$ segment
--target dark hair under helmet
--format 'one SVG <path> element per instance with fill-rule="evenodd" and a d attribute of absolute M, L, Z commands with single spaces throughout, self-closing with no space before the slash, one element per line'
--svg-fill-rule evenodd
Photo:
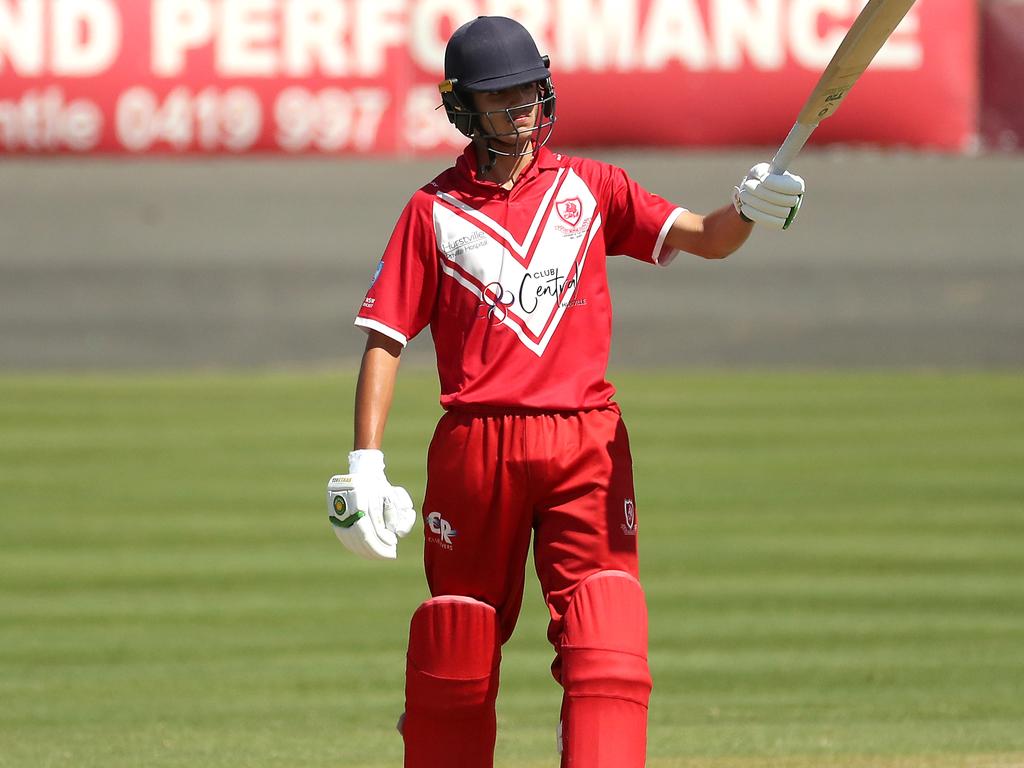
<path fill-rule="evenodd" d="M 544 120 L 538 121 L 537 130 L 548 128 L 548 137 L 554 122 L 555 93 L 550 79 L 549 58 L 541 55 L 531 35 L 523 25 L 510 18 L 498 16 L 481 16 L 457 28 L 447 43 L 444 62 L 445 80 L 439 86 L 443 104 L 449 119 L 465 136 L 473 136 L 478 129 L 486 137 L 480 118 L 487 114 L 475 111 L 470 93 L 495 91 L 536 82 L 541 85 L 537 103 L 541 104 Z"/>

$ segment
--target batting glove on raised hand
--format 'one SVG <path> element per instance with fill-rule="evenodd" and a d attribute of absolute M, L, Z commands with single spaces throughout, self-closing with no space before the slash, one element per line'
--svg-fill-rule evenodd
<path fill-rule="evenodd" d="M 376 450 L 360 450 L 349 453 L 349 474 L 332 476 L 327 485 L 328 516 L 336 535 L 345 547 L 357 555 L 370 559 L 397 559 L 397 539 L 408 534 L 414 525 L 417 517 L 411 498 L 405 489 L 391 485 L 385 477 L 383 452 Z"/>
<path fill-rule="evenodd" d="M 780 174 L 773 174 L 769 163 L 765 162 L 754 165 L 733 192 L 733 205 L 744 221 L 760 223 L 777 229 L 787 229 L 794 221 L 801 204 L 805 186 L 803 179 L 787 171 Z"/>

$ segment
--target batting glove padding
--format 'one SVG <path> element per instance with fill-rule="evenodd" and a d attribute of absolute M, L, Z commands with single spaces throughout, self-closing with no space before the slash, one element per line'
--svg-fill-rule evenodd
<path fill-rule="evenodd" d="M 787 229 L 794 221 L 799 210 L 805 189 L 805 184 L 802 178 L 788 172 L 777 174 L 770 173 L 771 165 L 765 162 L 753 166 L 743 180 L 733 191 L 733 204 L 737 211 L 745 220 L 762 224 L 778 229 Z"/>
<path fill-rule="evenodd" d="M 417 517 L 411 498 L 404 488 L 390 485 L 385 475 L 383 455 L 380 451 L 364 450 L 349 453 L 349 474 L 332 476 L 327 487 L 328 516 L 336 535 L 345 547 L 357 555 L 370 559 L 397 559 L 397 539 L 408 534 L 414 525 Z"/>

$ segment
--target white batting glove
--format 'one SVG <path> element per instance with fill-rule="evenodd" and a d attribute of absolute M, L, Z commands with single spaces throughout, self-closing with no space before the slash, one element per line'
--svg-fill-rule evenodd
<path fill-rule="evenodd" d="M 805 188 L 804 179 L 791 173 L 774 174 L 770 173 L 771 164 L 764 162 L 753 166 L 745 177 L 733 191 L 733 203 L 736 210 L 746 221 L 760 223 L 776 229 L 788 229 L 795 219 L 801 204 Z"/>
<path fill-rule="evenodd" d="M 418 518 L 410 496 L 404 488 L 393 486 L 386 479 L 383 453 L 378 450 L 359 450 L 349 453 L 349 474 L 332 476 L 327 485 L 328 516 L 336 535 L 345 547 L 357 555 L 370 559 L 397 559 L 397 539 L 408 534 Z"/>

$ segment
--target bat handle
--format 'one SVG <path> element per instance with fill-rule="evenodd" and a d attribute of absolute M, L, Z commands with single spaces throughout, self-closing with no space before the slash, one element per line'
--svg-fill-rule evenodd
<path fill-rule="evenodd" d="M 817 126 L 817 124 L 808 124 L 796 122 L 771 162 L 771 173 L 776 174 L 782 173 L 787 170 L 790 164 L 795 158 Z"/>

